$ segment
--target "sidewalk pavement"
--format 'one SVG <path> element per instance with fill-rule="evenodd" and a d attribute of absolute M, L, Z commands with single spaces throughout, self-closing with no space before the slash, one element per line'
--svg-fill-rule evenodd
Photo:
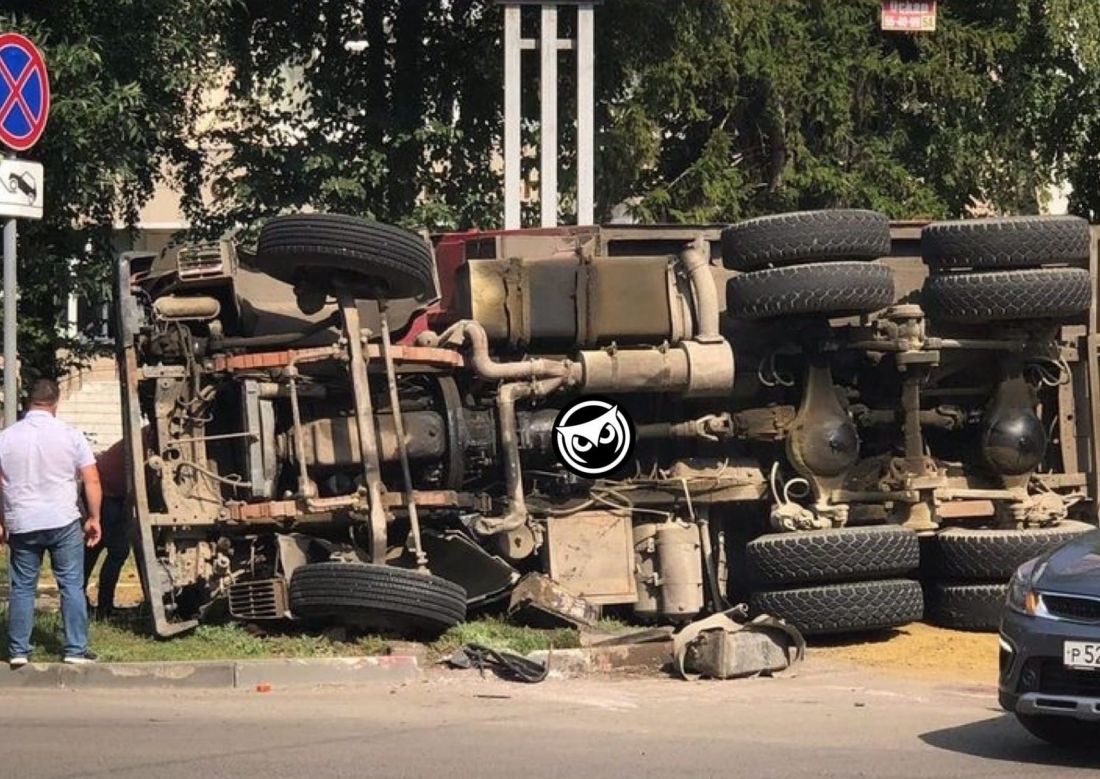
<path fill-rule="evenodd" d="M 180 662 L 100 663 L 80 666 L 57 663 L 33 663 L 16 670 L 0 666 L 0 689 L 33 688 L 95 689 L 100 688 L 252 689 L 268 685 L 272 688 L 333 685 L 350 686 L 365 684 L 399 684 L 421 679 L 422 671 L 416 657 L 393 655 L 372 657 Z"/>

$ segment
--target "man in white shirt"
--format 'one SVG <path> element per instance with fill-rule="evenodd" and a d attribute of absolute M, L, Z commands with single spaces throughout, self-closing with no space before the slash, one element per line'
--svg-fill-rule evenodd
<path fill-rule="evenodd" d="M 102 495 L 96 462 L 85 437 L 79 431 L 56 418 L 60 389 L 51 379 L 36 380 L 30 392 L 27 412 L 22 420 L 0 432 L 0 545 L 6 539 L 10 547 L 9 662 L 13 668 L 26 665 L 30 654 L 36 592 L 43 553 L 49 551 L 52 570 L 59 588 L 65 639 L 63 658 L 65 663 L 80 664 L 95 661 L 88 649 L 87 606 L 83 588 L 84 545 L 94 546 L 101 538 L 100 513 Z M 89 515 L 82 527 L 77 479 L 81 478 Z"/>

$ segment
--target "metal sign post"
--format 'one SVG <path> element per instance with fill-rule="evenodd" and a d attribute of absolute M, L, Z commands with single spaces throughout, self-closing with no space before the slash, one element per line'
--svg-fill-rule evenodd
<path fill-rule="evenodd" d="M 17 299 L 17 233 L 16 218 L 42 219 L 43 171 L 41 164 L 11 159 L 0 160 L 0 217 L 6 217 L 3 232 L 3 360 L 4 425 L 16 422 L 18 405 Z M 0 142 L 14 151 L 24 151 L 32 147 L 42 135 L 47 122 L 50 100 L 48 74 L 42 54 L 27 38 L 15 33 L 0 34 Z"/>
<path fill-rule="evenodd" d="M 589 225 L 594 221 L 594 7 L 603 0 L 497 0 L 504 10 L 504 130 L 503 135 L 504 177 L 504 227 L 508 230 L 520 229 L 523 193 L 521 169 L 523 153 L 521 138 L 521 50 L 538 50 L 540 69 L 540 160 L 539 169 L 540 191 L 540 224 L 544 227 L 555 227 L 558 222 L 559 192 L 558 187 L 558 53 L 573 50 L 576 56 L 577 118 L 577 225 Z M 573 37 L 559 39 L 559 6 L 577 6 L 576 24 Z M 538 6 L 539 36 L 535 38 L 522 38 L 522 14 L 524 6 Z"/>

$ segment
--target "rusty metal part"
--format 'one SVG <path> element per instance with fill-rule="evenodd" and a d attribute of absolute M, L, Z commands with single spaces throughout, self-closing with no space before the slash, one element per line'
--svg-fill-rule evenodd
<path fill-rule="evenodd" d="M 686 397 L 709 397 L 726 395 L 732 390 L 734 377 L 734 363 L 732 350 L 725 340 L 710 343 L 687 341 L 664 349 L 618 349 L 581 351 L 578 356 L 582 371 L 581 388 L 587 392 L 612 394 L 628 392 L 660 392 L 681 393 Z"/>
<path fill-rule="evenodd" d="M 471 348 L 471 366 L 480 377 L 491 380 L 506 380 L 537 379 L 554 377 L 568 379 L 575 376 L 574 366 L 567 360 L 556 360 L 540 358 L 504 363 L 495 362 L 489 354 L 489 342 L 484 328 L 477 322 L 470 320 L 463 320 L 454 324 L 439 336 L 440 343 L 461 345 L 468 340 Z"/>
<path fill-rule="evenodd" d="M 292 429 L 276 437 L 276 445 L 279 458 L 297 463 L 303 462 L 310 467 L 359 466 L 363 460 L 359 442 L 357 420 L 352 417 L 336 417 L 313 420 L 300 425 L 301 437 Z M 406 412 L 407 432 L 407 457 L 418 460 L 436 459 L 446 455 L 448 447 L 443 417 L 432 411 Z M 400 457 L 395 419 L 392 414 L 375 414 L 375 428 L 380 462 L 398 462 Z"/>
<path fill-rule="evenodd" d="M 696 319 L 696 340 L 702 343 L 714 343 L 724 340 L 719 333 L 719 310 L 716 285 L 710 267 L 710 245 L 700 234 L 680 252 L 680 264 L 690 279 L 694 296 Z"/>
<path fill-rule="evenodd" d="M 528 522 L 529 518 L 523 485 L 516 426 L 515 402 L 519 399 L 529 397 L 543 397 L 560 388 L 566 380 L 561 377 L 543 379 L 539 381 L 507 383 L 499 386 L 497 396 L 498 420 L 508 503 L 507 511 L 501 516 L 493 517 L 481 516 L 473 524 L 474 531 L 483 536 L 493 535 L 518 529 Z"/>
<path fill-rule="evenodd" d="M 920 426 L 927 428 L 934 428 L 949 431 L 961 430 L 970 420 L 970 416 L 962 407 L 944 404 L 931 409 L 920 409 L 919 414 Z M 904 413 L 896 409 L 868 409 L 864 407 L 853 407 L 851 411 L 854 420 L 859 427 L 892 426 L 901 426 L 904 422 Z"/>
<path fill-rule="evenodd" d="M 676 256 L 593 256 L 582 248 L 561 256 L 540 255 L 521 257 L 507 254 L 506 259 L 470 259 L 465 266 L 470 294 L 463 315 L 482 324 L 490 341 L 518 346 L 538 343 L 589 346 L 610 343 L 653 343 L 667 340 L 675 342 L 691 336 L 692 308 L 675 272 Z M 644 312 L 635 303 L 640 300 L 648 301 Z M 717 325 L 717 306 L 713 322 Z"/>
<path fill-rule="evenodd" d="M 124 254 L 119 263 L 115 289 L 117 294 L 116 321 L 118 332 L 117 362 L 122 390 L 121 397 L 124 428 L 124 456 L 130 489 L 126 505 L 133 508 L 137 519 L 137 537 L 134 550 L 142 585 L 152 617 L 154 633 L 161 638 L 167 638 L 193 629 L 198 623 L 192 619 L 170 622 L 165 606 L 165 597 L 171 584 L 161 574 L 157 561 L 157 550 L 153 533 L 146 469 L 142 467 L 146 454 L 138 392 L 141 375 L 138 363 L 136 340 L 143 323 L 138 304 L 130 290 L 130 256 Z"/>
<path fill-rule="evenodd" d="M 596 604 L 612 604 L 633 603 L 638 599 L 634 573 L 634 555 L 630 511 L 595 509 L 549 519 L 546 524 L 546 557 L 549 576 L 570 590 Z"/>
<path fill-rule="evenodd" d="M 367 369 L 362 347 L 364 342 L 356 299 L 348 289 L 339 289 L 338 299 L 343 318 L 349 357 L 349 368 L 355 400 L 355 411 L 358 427 L 365 484 L 369 503 L 368 512 L 370 531 L 370 561 L 376 564 L 386 564 L 386 535 L 389 516 L 383 502 L 385 489 L 381 479 L 379 458 Z M 299 427 L 296 434 L 301 435 Z"/>
<path fill-rule="evenodd" d="M 153 312 L 161 320 L 174 322 L 191 321 L 209 321 L 217 318 L 221 311 L 221 304 L 217 299 L 209 296 L 179 297 L 174 296 L 162 296 L 153 301 Z"/>
<path fill-rule="evenodd" d="M 292 415 L 292 432 L 299 472 L 299 478 L 298 493 L 299 497 L 308 499 L 316 496 L 317 492 L 316 486 L 309 477 L 307 469 L 307 459 L 304 446 L 305 439 L 297 390 L 297 367 L 292 365 L 287 368 L 285 372 L 287 377 Z"/>
<path fill-rule="evenodd" d="M 385 298 L 379 298 L 377 302 L 380 315 L 382 355 L 386 370 L 387 382 L 397 447 L 398 458 L 401 468 L 406 501 L 406 509 L 410 524 L 410 531 L 416 563 L 420 569 L 426 570 L 427 558 L 422 547 L 419 516 L 413 495 L 414 491 L 409 463 L 409 456 L 403 416 L 401 409 L 393 361 L 386 302 Z"/>
<path fill-rule="evenodd" d="M 815 513 L 834 513 L 842 510 L 830 504 L 829 493 L 840 487 L 847 472 L 858 460 L 860 443 L 855 424 L 840 403 L 828 360 L 819 356 L 810 359 L 806 367 L 801 406 L 787 436 L 786 447 L 787 457 L 796 470 L 808 481 L 813 491 Z M 845 517 L 836 514 L 833 521 L 842 524 Z"/>
<path fill-rule="evenodd" d="M 210 361 L 210 369 L 216 372 L 234 372 L 281 368 L 294 364 L 300 365 L 310 362 L 319 362 L 345 359 L 345 350 L 341 345 L 235 355 L 215 355 Z M 461 368 L 464 363 L 462 356 L 453 350 L 419 346 L 393 345 L 392 356 L 397 363 L 442 368 Z M 379 345 L 367 344 L 360 348 L 365 359 L 374 359 L 382 356 Z"/>
<path fill-rule="evenodd" d="M 751 440 L 772 441 L 784 440 L 797 417 L 798 410 L 792 406 L 782 405 L 736 412 L 732 416 L 734 433 L 737 437 Z"/>
<path fill-rule="evenodd" d="M 917 476 L 926 475 L 924 452 L 924 440 L 921 427 L 920 389 L 924 378 L 923 372 L 909 371 L 904 379 L 902 391 L 902 404 L 905 463 L 909 473 Z"/>
<path fill-rule="evenodd" d="M 521 578 L 512 591 L 508 609 L 508 619 L 527 625 L 539 627 L 557 627 L 563 625 L 578 627 L 593 627 L 600 618 L 600 608 L 542 573 L 531 573 Z"/>
<path fill-rule="evenodd" d="M 445 467 L 444 486 L 451 489 L 461 489 L 464 482 L 466 467 L 467 427 L 464 420 L 464 411 L 461 394 L 453 377 L 448 375 L 436 376 L 439 398 L 445 420 L 447 453 Z"/>
<path fill-rule="evenodd" d="M 276 523 L 294 519 L 308 513 L 317 514 L 335 512 L 346 512 L 360 508 L 361 502 L 357 496 L 340 496 L 332 498 L 314 498 L 306 501 L 290 500 L 230 504 L 227 508 L 226 517 L 228 521 L 250 524 Z M 470 496 L 450 490 L 420 491 L 415 492 L 416 502 L 420 507 L 446 509 L 472 505 Z M 383 506 L 390 508 L 403 506 L 403 497 L 399 494 L 388 493 L 383 496 Z"/>
<path fill-rule="evenodd" d="M 227 586 L 228 606 L 229 613 L 233 618 L 247 621 L 284 620 L 289 613 L 289 602 L 287 594 L 286 580 L 282 577 L 267 579 L 242 581 Z"/>
<path fill-rule="evenodd" d="M 640 616 L 652 619 L 661 618 L 677 621 L 690 619 L 702 610 L 704 603 L 704 583 L 700 529 L 697 525 L 678 522 L 639 523 L 634 526 L 632 535 L 634 548 L 638 596 L 634 603 L 634 611 Z"/>

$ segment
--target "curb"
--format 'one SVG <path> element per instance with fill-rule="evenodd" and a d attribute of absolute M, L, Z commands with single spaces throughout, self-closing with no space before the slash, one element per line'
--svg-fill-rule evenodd
<path fill-rule="evenodd" d="M 530 659 L 544 664 L 549 661 L 551 678 L 573 678 L 591 674 L 603 674 L 616 671 L 649 672 L 659 671 L 672 662 L 672 641 L 656 641 L 637 644 L 555 650 L 539 650 L 526 655 Z"/>
<path fill-rule="evenodd" d="M 83 689 L 128 689 L 151 688 L 197 689 L 254 689 L 260 686 L 291 687 L 333 685 L 348 686 L 367 684 L 397 684 L 419 680 L 423 672 L 415 656 L 378 656 L 370 657 L 236 661 L 110 663 L 76 666 L 54 663 L 33 663 L 17 670 L 0 667 L 0 689 L 36 688 Z"/>

